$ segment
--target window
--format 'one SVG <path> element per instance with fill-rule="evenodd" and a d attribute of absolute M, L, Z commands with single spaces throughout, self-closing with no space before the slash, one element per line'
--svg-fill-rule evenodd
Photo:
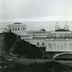
<path fill-rule="evenodd" d="M 14 31 L 14 28 L 12 28 L 12 31 Z"/>
<path fill-rule="evenodd" d="M 45 46 L 44 42 L 43 41 L 42 46 Z"/>
<path fill-rule="evenodd" d="M 39 46 L 39 42 L 37 42 L 38 47 Z"/>
<path fill-rule="evenodd" d="M 20 30 L 19 27 L 18 30 Z"/>
<path fill-rule="evenodd" d="M 22 29 L 25 30 L 25 28 Z"/>
<path fill-rule="evenodd" d="M 18 28 L 15 28 L 15 32 L 17 29 Z"/>

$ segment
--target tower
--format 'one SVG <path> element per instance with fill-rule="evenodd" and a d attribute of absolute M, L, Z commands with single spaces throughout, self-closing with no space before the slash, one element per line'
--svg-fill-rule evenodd
<path fill-rule="evenodd" d="M 58 21 L 55 26 L 55 30 L 61 29 L 60 28 L 60 27 L 58 23 Z"/>
<path fill-rule="evenodd" d="M 64 27 L 65 30 L 69 30 L 69 27 L 66 23 Z"/>

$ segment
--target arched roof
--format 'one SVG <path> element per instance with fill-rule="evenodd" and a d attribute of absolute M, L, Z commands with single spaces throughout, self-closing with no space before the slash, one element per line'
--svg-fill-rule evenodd
<path fill-rule="evenodd" d="M 43 27 L 41 30 L 42 31 L 46 31 Z"/>

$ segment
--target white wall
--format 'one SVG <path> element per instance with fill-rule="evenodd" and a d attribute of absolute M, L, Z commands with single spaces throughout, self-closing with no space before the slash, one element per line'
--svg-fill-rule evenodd
<path fill-rule="evenodd" d="M 72 51 L 72 39 L 64 40 L 66 39 L 60 39 L 58 40 L 46 40 L 46 51 Z"/>

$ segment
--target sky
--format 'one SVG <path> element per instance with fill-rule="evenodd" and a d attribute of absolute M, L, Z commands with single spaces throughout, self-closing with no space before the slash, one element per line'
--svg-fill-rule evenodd
<path fill-rule="evenodd" d="M 44 27 L 48 30 L 49 29 L 54 29 L 54 25 L 59 21 L 59 23 L 61 26 L 65 24 L 64 20 L 65 21 L 67 21 L 68 25 L 70 25 L 71 28 L 72 16 L 72 0 L 0 0 L 0 26 L 6 26 L 8 24 L 15 22 L 24 22 L 22 23 L 29 25 L 27 26 L 31 28 L 28 29 L 39 29 L 43 27 Z M 49 26 L 50 28 L 47 27 Z M 61 22 L 62 21 L 64 22 Z"/>

